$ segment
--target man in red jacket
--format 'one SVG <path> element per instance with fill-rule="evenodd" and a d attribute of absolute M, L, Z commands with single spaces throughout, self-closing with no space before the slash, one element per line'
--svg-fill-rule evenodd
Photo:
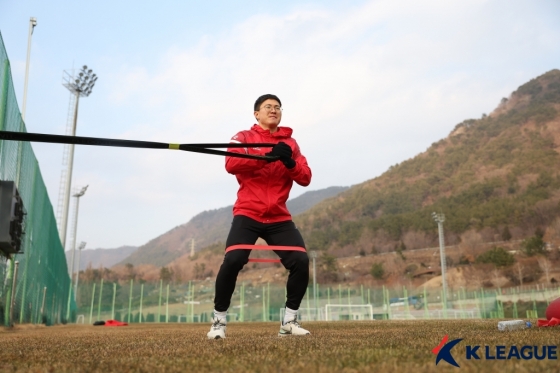
<path fill-rule="evenodd" d="M 281 100 L 275 95 L 267 94 L 258 98 L 254 105 L 254 113 L 257 123 L 249 130 L 238 132 L 230 142 L 248 144 L 247 148 L 231 148 L 227 151 L 250 154 L 278 156 L 279 160 L 271 162 L 260 160 L 231 157 L 226 157 L 226 170 L 236 176 L 239 186 L 238 197 L 233 209 L 234 218 L 226 243 L 226 248 L 238 244 L 254 244 L 260 236 L 271 246 L 293 246 L 305 248 L 303 238 L 293 222 L 286 205 L 293 182 L 303 186 L 309 185 L 311 178 L 311 171 L 295 140 L 291 137 L 292 129 L 279 126 L 282 116 Z M 285 268 L 289 270 L 285 316 L 279 331 L 279 336 L 296 335 L 306 335 L 311 333 L 301 327 L 297 320 L 297 311 L 306 292 L 309 278 L 309 260 L 306 252 L 298 251 L 283 251 L 275 250 Z M 239 272 L 248 261 L 250 250 L 233 250 L 226 253 L 216 279 L 216 289 L 214 303 L 214 315 L 210 331 L 207 335 L 209 339 L 225 338 L 227 309 L 229 308 Z M 277 144 L 272 148 L 250 147 L 250 143 L 272 143 Z"/>

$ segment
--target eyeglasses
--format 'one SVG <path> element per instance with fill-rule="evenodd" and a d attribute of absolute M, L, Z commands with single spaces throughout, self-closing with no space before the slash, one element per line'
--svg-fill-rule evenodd
<path fill-rule="evenodd" d="M 267 111 L 272 111 L 273 108 L 276 111 L 281 111 L 283 110 L 282 107 L 278 106 L 279 105 L 274 106 L 270 105 L 266 105 L 266 106 L 261 107 L 261 109 L 265 109 Z"/>

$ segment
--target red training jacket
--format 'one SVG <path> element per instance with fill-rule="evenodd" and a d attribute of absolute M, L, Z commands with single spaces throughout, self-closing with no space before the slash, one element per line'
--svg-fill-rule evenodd
<path fill-rule="evenodd" d="M 305 186 L 309 185 L 311 180 L 311 172 L 306 159 L 301 153 L 296 141 L 291 136 L 293 132 L 291 128 L 279 126 L 276 132 L 271 134 L 269 130 L 263 129 L 256 123 L 250 130 L 242 131 L 232 137 L 231 142 L 242 143 L 273 143 L 284 142 L 292 148 L 293 154 L 292 158 L 297 162 L 295 168 L 287 169 L 281 161 L 269 162 L 262 160 L 247 159 L 232 157 L 227 157 L 225 166 L 228 173 L 235 175 L 240 186 L 237 196 L 237 200 L 233 208 L 233 215 L 243 215 L 263 223 L 272 223 L 291 220 L 291 215 L 285 205 L 294 181 L 300 185 Z M 271 151 L 271 148 L 262 148 L 249 147 L 245 148 L 230 148 L 227 150 L 231 152 L 263 155 Z"/>

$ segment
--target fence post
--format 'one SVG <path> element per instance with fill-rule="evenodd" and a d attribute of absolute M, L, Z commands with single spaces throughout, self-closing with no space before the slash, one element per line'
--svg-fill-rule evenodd
<path fill-rule="evenodd" d="M 168 323 L 169 319 L 169 282 L 167 285 L 166 303 L 166 323 Z"/>
<path fill-rule="evenodd" d="M 164 280 L 160 279 L 160 287 L 159 296 L 158 313 L 158 318 L 157 322 L 160 323 L 161 321 L 161 307 L 162 295 L 162 291 L 163 287 L 162 286 L 163 281 Z"/>
<path fill-rule="evenodd" d="M 92 297 L 90 309 L 90 314 L 89 323 L 92 324 L 93 311 L 94 301 L 96 285 L 94 282 L 93 286 Z"/>
<path fill-rule="evenodd" d="M 484 289 L 481 288 L 481 302 L 483 314 L 484 315 L 483 317 L 484 319 L 486 314 L 485 303 L 485 296 Z"/>
<path fill-rule="evenodd" d="M 408 294 L 407 290 L 403 285 L 403 295 L 405 299 L 405 307 L 406 313 L 408 318 L 410 318 L 410 310 L 408 298 Z"/>
<path fill-rule="evenodd" d="M 187 287 L 187 301 L 185 317 L 185 321 L 186 323 L 193 322 L 191 315 L 191 305 L 194 300 L 194 297 L 192 287 L 192 280 L 189 280 Z"/>
<path fill-rule="evenodd" d="M 263 285 L 262 290 L 262 320 L 263 322 L 267 320 L 265 318 L 266 308 L 266 303 L 265 292 L 265 288 Z"/>
<path fill-rule="evenodd" d="M 190 301 L 187 305 L 187 312 L 186 317 L 188 321 L 190 319 L 191 324 L 193 322 L 194 322 L 192 315 L 192 311 L 191 306 L 193 301 L 194 303 L 194 297 L 192 281 L 189 281 L 188 286 L 188 292 Z"/>
<path fill-rule="evenodd" d="M 382 299 L 383 309 L 387 311 L 383 316 L 383 319 L 388 319 L 388 314 L 389 310 L 388 309 L 388 305 L 386 301 L 386 298 L 385 287 L 386 286 L 382 285 Z"/>
<path fill-rule="evenodd" d="M 341 284 L 339 284 L 338 294 L 339 300 L 339 304 L 342 304 L 341 297 L 341 292 L 342 292 L 341 288 Z"/>
<path fill-rule="evenodd" d="M 131 321 L 131 317 L 132 301 L 133 283 L 133 279 L 130 280 L 130 285 L 129 300 L 128 315 L 127 322 L 130 323 Z"/>
<path fill-rule="evenodd" d="M 384 288 L 386 293 L 387 309 L 387 315 L 388 319 L 390 319 L 392 318 L 392 314 L 390 306 L 390 295 L 389 290 L 388 288 Z"/>
<path fill-rule="evenodd" d="M 531 296 L 533 304 L 533 309 L 535 316 L 533 317 L 538 318 L 538 313 L 536 305 L 536 298 L 534 289 L 532 289 L 531 294 L 532 292 Z"/>
<path fill-rule="evenodd" d="M 72 294 L 73 286 L 72 281 L 70 281 L 68 293 L 67 305 L 66 318 L 68 321 L 70 318 L 70 309 Z"/>
<path fill-rule="evenodd" d="M 6 297 L 5 303 L 6 305 L 6 309 L 4 313 L 4 326 L 10 326 L 10 305 L 12 297 L 11 298 L 12 290 L 12 284 L 14 265 L 14 260 L 10 254 L 8 261 L 9 264 L 5 282 L 7 284 Z"/>
<path fill-rule="evenodd" d="M 191 322 L 195 323 L 194 322 L 194 308 L 195 290 L 195 284 L 193 279 L 191 288 L 192 296 L 192 301 L 190 305 Z"/>
<path fill-rule="evenodd" d="M 38 323 L 39 305 L 40 293 L 41 293 L 39 284 L 37 284 L 36 289 L 36 299 L 31 314 L 31 323 Z"/>
<path fill-rule="evenodd" d="M 309 292 L 309 286 L 306 293 L 307 310 L 307 320 L 310 320 L 310 309 Z"/>
<path fill-rule="evenodd" d="M 143 311 L 143 294 L 144 284 L 141 284 L 141 292 L 140 301 L 139 318 L 139 323 L 142 323 Z"/>
<path fill-rule="evenodd" d="M 267 285 L 267 321 L 269 321 L 271 320 L 270 309 L 270 282 L 268 282 Z"/>
<path fill-rule="evenodd" d="M 241 286 L 240 293 L 240 314 L 239 321 L 242 322 L 244 321 L 244 296 L 245 291 L 244 287 L 245 287 L 244 281 Z"/>
<path fill-rule="evenodd" d="M 428 300 L 427 297 L 426 286 L 424 286 L 423 289 L 424 313 L 426 319 L 429 319 Z"/>
<path fill-rule="evenodd" d="M 101 312 L 102 294 L 103 287 L 104 281 L 103 277 L 101 280 L 100 287 L 100 292 L 98 306 L 98 310 L 97 319 L 100 320 L 101 320 L 100 312 Z"/>
<path fill-rule="evenodd" d="M 15 261 L 14 274 L 13 279 L 11 296 L 10 303 L 9 316 L 10 314 L 10 321 L 9 326 L 12 327 L 14 323 L 13 322 L 13 311 L 15 299 L 16 287 L 18 269 L 19 265 L 19 261 Z"/>
<path fill-rule="evenodd" d="M 362 304 L 365 304 L 364 293 L 363 284 L 360 285 L 361 289 L 361 294 Z"/>
<path fill-rule="evenodd" d="M 113 283 L 113 291 L 112 304 L 111 319 L 114 319 L 115 317 L 115 307 L 116 289 L 116 283 L 117 282 Z"/>
<path fill-rule="evenodd" d="M 39 318 L 38 323 L 42 323 L 44 313 L 45 301 L 46 297 L 47 287 L 45 286 L 43 290 L 43 294 L 42 303 L 40 310 Z"/>

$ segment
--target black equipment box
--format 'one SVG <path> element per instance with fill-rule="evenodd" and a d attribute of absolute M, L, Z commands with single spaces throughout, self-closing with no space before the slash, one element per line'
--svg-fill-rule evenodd
<path fill-rule="evenodd" d="M 22 246 L 22 236 L 24 233 L 24 222 L 25 212 L 22 200 L 13 181 L 0 181 L 0 250 L 7 256 L 11 254 L 16 254 L 21 252 Z"/>

